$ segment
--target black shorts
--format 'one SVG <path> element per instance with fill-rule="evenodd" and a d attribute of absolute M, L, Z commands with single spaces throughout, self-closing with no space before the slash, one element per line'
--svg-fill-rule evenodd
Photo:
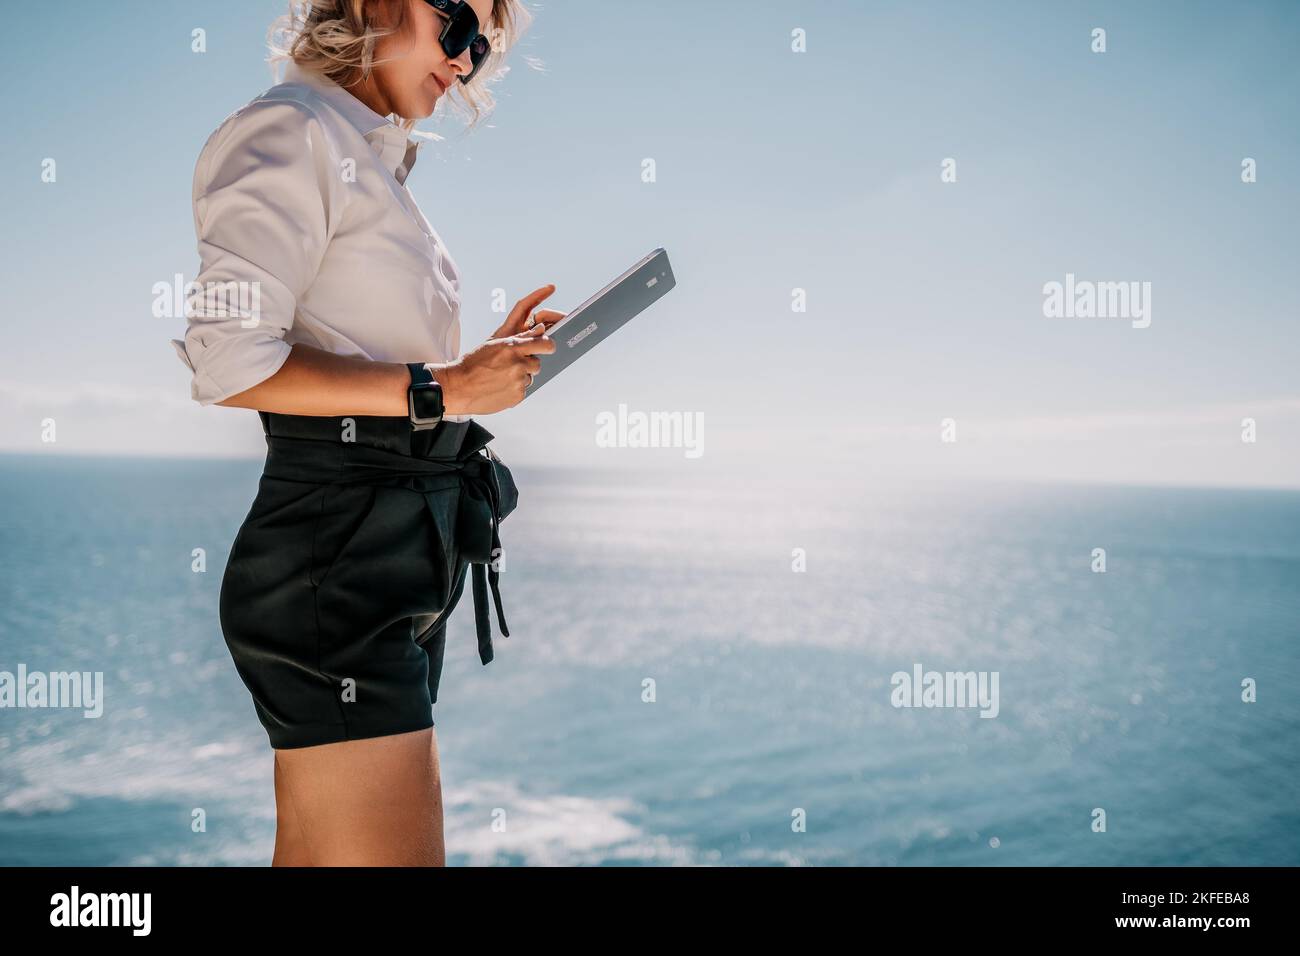
<path fill-rule="evenodd" d="M 459 545 L 457 525 L 467 487 L 458 472 L 418 474 L 429 462 L 410 462 L 411 457 L 451 461 L 463 455 L 467 435 L 481 446 L 490 435 L 474 422 L 444 422 L 435 430 L 412 432 L 408 419 L 356 416 L 349 419 L 260 414 L 268 437 L 268 458 L 252 506 L 237 534 L 222 580 L 219 615 L 226 644 L 274 749 L 288 749 L 431 728 L 444 657 L 448 617 L 462 595 L 471 558 Z M 356 475 L 355 461 L 364 457 L 368 470 L 361 481 L 339 480 L 339 474 Z M 353 432 L 343 439 L 349 421 Z"/>

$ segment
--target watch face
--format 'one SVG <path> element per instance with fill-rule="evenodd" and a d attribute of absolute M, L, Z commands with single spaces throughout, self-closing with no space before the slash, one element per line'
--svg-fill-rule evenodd
<path fill-rule="evenodd" d="M 411 404 L 413 417 L 418 420 L 440 420 L 443 414 L 443 405 L 441 389 L 437 384 L 430 383 L 425 385 L 415 385 L 410 388 Z"/>

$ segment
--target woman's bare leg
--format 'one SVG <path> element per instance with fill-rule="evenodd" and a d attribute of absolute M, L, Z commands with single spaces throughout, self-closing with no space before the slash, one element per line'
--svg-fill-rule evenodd
<path fill-rule="evenodd" d="M 285 785 L 278 752 L 274 757 L 274 782 L 277 818 L 275 844 L 272 866 L 308 866 L 312 865 L 303 834 L 292 800 Z"/>
<path fill-rule="evenodd" d="M 280 830 L 284 830 L 284 860 L 305 860 L 297 865 L 336 866 L 362 865 L 393 866 L 445 866 L 441 789 L 435 728 L 406 733 L 302 748 L 275 751 L 278 774 L 277 807 L 283 792 L 287 810 L 277 812 L 277 860 L 281 852 Z M 301 833 L 300 847 L 292 834 Z"/>

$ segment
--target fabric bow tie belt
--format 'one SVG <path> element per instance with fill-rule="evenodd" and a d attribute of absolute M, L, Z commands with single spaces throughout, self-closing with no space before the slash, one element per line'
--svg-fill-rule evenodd
<path fill-rule="evenodd" d="M 479 657 L 484 665 L 494 659 L 488 602 L 489 588 L 502 636 L 509 637 L 499 590 L 498 558 L 503 554 L 498 525 L 517 505 L 517 489 L 508 468 L 486 444 L 494 436 L 472 419 L 456 457 L 415 457 L 359 443 L 276 436 L 267 436 L 268 452 L 266 474 L 292 480 L 331 484 L 401 487 L 422 493 L 436 529 L 445 527 L 454 534 L 459 556 L 470 564 Z M 448 493 L 463 485 L 454 515 L 448 512 Z"/>

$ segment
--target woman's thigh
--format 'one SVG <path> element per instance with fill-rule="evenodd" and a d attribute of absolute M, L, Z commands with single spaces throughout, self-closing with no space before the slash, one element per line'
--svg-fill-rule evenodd
<path fill-rule="evenodd" d="M 276 808 L 276 821 L 275 842 L 272 861 L 272 867 L 304 867 L 312 865 L 310 855 L 304 842 L 302 832 L 295 811 L 284 782 L 284 775 L 277 755 L 273 761 L 274 769 L 274 788 Z"/>
<path fill-rule="evenodd" d="M 313 866 L 445 866 L 441 789 L 435 728 L 411 732 L 276 751 L 283 792 L 292 803 L 291 811 Z"/>

